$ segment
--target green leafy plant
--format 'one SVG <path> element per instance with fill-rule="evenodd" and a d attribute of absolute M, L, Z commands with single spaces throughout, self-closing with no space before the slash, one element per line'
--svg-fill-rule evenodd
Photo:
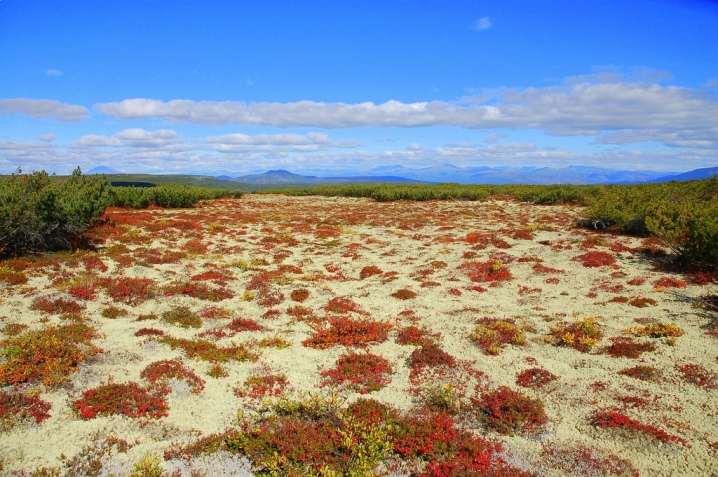
<path fill-rule="evenodd" d="M 174 307 L 170 310 L 166 311 L 162 314 L 162 320 L 167 323 L 176 325 L 185 328 L 200 328 L 202 325 L 202 320 L 199 315 L 186 307 L 180 306 L 178 307 Z"/>
<path fill-rule="evenodd" d="M 61 180 L 42 171 L 24 174 L 20 171 L 9 176 L 0 178 L 0 237 L 0 257 L 41 252 L 49 250 L 70 249 L 77 247 L 82 241 L 82 236 L 93 224 L 97 223 L 105 209 L 113 202 L 111 187 L 105 176 L 83 176 L 78 167 L 69 178 Z"/>

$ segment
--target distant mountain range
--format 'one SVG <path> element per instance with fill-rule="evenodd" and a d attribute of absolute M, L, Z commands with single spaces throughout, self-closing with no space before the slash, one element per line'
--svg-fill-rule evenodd
<path fill-rule="evenodd" d="M 443 183 L 447 182 L 465 184 L 533 184 L 537 185 L 558 184 L 629 184 L 695 180 L 708 178 L 718 174 L 718 167 L 703 168 L 681 173 L 670 173 L 655 171 L 641 171 L 619 170 L 587 166 L 570 166 L 561 168 L 549 167 L 494 167 L 482 166 L 461 168 L 447 163 L 425 168 L 410 168 L 399 165 L 383 166 L 355 173 L 349 172 L 344 175 L 333 175 L 329 172 L 327 178 L 311 174 L 304 175 L 283 170 L 271 170 L 263 173 L 233 177 L 226 172 L 221 175 L 195 173 L 192 177 L 198 182 L 203 177 L 207 179 L 246 184 L 252 186 L 273 185 L 283 187 L 291 187 L 330 184 L 371 183 L 383 182 L 402 183 Z M 118 174 L 112 168 L 100 166 L 90 170 L 88 174 Z M 118 175 L 117 180 L 123 179 Z"/>
<path fill-rule="evenodd" d="M 430 183 L 451 182 L 465 184 L 510 184 L 514 183 L 543 185 L 550 184 L 632 184 L 648 182 L 665 182 L 673 180 L 690 180 L 707 178 L 718 173 L 718 167 L 699 169 L 684 173 L 669 173 L 654 171 L 639 171 L 617 170 L 585 166 L 570 166 L 563 168 L 535 167 L 477 167 L 461 168 L 448 164 L 444 164 L 427 168 L 415 169 L 397 165 L 377 167 L 360 175 L 325 177 L 297 174 L 284 170 L 273 170 L 262 174 L 248 175 L 230 178 L 234 181 L 250 184 L 321 184 L 381 182 L 418 183 Z M 222 176 L 223 180 L 231 177 Z"/>
<path fill-rule="evenodd" d="M 253 184 L 318 184 L 355 183 L 378 182 L 409 183 L 421 183 L 426 181 L 411 179 L 403 177 L 383 175 L 359 176 L 337 177 L 325 177 L 321 178 L 314 176 L 306 176 L 295 174 L 285 170 L 271 170 L 261 174 L 240 176 L 230 179 L 239 182 Z M 217 178 L 228 178 L 225 176 L 221 176 Z"/>

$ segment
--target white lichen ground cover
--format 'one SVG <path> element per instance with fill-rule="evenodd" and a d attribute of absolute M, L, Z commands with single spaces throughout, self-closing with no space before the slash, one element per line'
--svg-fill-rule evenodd
<path fill-rule="evenodd" d="M 0 431 L 0 460 L 4 473 L 58 466 L 116 437 L 130 443 L 129 449 L 108 451 L 100 475 L 129 473 L 147 455 L 162 456 L 169 447 L 231 427 L 248 401 L 232 391 L 250 375 L 268 370 L 285 375 L 294 391 L 321 390 L 322 373 L 347 351 L 342 345 L 318 350 L 301 344 L 314 333 L 310 325 L 288 314 L 291 291 L 306 287 L 310 296 L 301 304 L 321 316 L 332 297 L 350 298 L 370 319 L 391 324 L 390 340 L 369 346 L 368 350 L 389 360 L 393 367 L 390 384 L 368 396 L 406 411 L 415 405 L 406 361 L 415 347 L 397 344 L 396 330 L 411 323 L 439 334 L 438 342 L 450 354 L 489 376 L 489 387 L 509 386 L 543 401 L 549 421 L 538 434 L 505 436 L 479 429 L 475 431 L 504 443 L 507 461 L 515 466 L 549 475 L 564 475 L 546 455 L 545 449 L 592 449 L 596 458 L 623 458 L 643 475 L 710 475 L 718 470 L 718 390 L 687 382 L 676 367 L 696 363 L 714 374 L 718 368 L 718 338 L 705 333 L 716 317 L 697 305 L 696 298 L 717 293 L 716 284 L 695 285 L 690 277 L 659 269 L 658 247 L 641 239 L 592 232 L 574 226 L 582 208 L 563 206 L 539 206 L 506 200 L 378 203 L 365 199 L 247 195 L 240 199 L 213 201 L 189 210 L 110 211 L 118 224 L 97 233 L 106 239 L 98 251 L 59 255 L 46 265 L 28 268 L 26 284 L 0 283 L 0 331 L 13 324 L 26 324 L 31 330 L 64 323 L 64 317 L 32 308 L 39 297 L 73 299 L 85 307 L 79 314 L 102 335 L 93 342 L 104 351 L 88 360 L 60 386 L 46 387 L 35 382 L 1 390 L 36 393 L 52 405 L 49 418 L 39 424 L 25 423 Z M 202 393 L 192 394 L 183 382 L 172 384 L 167 418 L 137 419 L 116 415 L 83 420 L 71 405 L 87 390 L 104 383 L 143 382 L 139 372 L 152 362 L 178 357 L 207 382 Z M 212 363 L 191 359 L 152 338 L 134 336 L 140 328 L 152 327 L 177 338 L 192 338 L 237 318 L 251 318 L 267 328 L 218 339 L 217 344 L 244 343 L 259 356 L 258 361 L 223 363 L 227 377 L 208 377 Z M 92 300 L 75 300 L 66 285 L 83 277 L 148 278 L 156 282 L 156 296 L 136 303 L 115 303 L 102 288 Z M 674 323 L 685 333 L 674 340 L 646 338 L 656 346 L 636 359 L 611 357 L 600 350 L 628 329 L 652 323 Z M 478 318 L 508 318 L 521 325 L 527 338 L 524 346 L 508 345 L 497 355 L 487 355 L 470 339 Z M 588 354 L 548 342 L 552 325 L 594 318 L 604 337 Z M 613 408 L 686 441 L 665 444 L 639 433 L 594 427 L 590 419 L 598 410 Z M 192 468 L 206 470 L 209 475 L 249 475 L 251 464 L 240 457 L 217 453 L 191 463 L 174 460 L 160 463 L 187 476 Z M 210 284 L 210 288 L 228 290 L 233 297 L 215 301 L 167 292 L 170 286 L 208 271 L 220 271 L 229 277 L 224 285 Z M 201 314 L 214 306 L 224 317 L 204 318 L 201 328 L 182 328 L 159 319 L 138 321 L 141 316 L 161 314 L 181 305 Z M 510 270 L 512 280 L 474 283 L 462 263 L 489 261 Z M 259 273 L 268 273 L 281 302 L 264 306 L 246 289 Z M 516 386 L 517 373 L 538 366 L 560 378 L 536 390 Z M 662 377 L 653 383 L 622 375 L 618 371 L 641 364 L 657 369 Z M 595 251 L 610 253 L 617 262 L 611 266 L 586 267 L 575 257 Z M 279 349 L 257 345 L 264 338 L 282 338 L 289 346 Z M 655 283 L 666 277 L 687 282 L 686 288 L 667 288 Z M 401 300 L 391 295 L 402 288 L 416 292 L 416 298 Z M 111 319 L 101 314 L 112 305 L 128 313 Z M 359 278 L 366 266 L 379 266 L 382 274 Z M 88 254 L 108 267 L 91 270 Z M 642 308 L 631 304 L 637 298 L 649 299 Z M 346 390 L 349 401 L 359 396 Z M 160 258 L 176 251 L 175 259 Z"/>

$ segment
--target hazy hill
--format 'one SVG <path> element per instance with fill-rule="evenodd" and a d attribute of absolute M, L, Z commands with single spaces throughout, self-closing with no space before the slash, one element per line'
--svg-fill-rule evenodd
<path fill-rule="evenodd" d="M 660 182 L 677 181 L 700 180 L 709 178 L 718 174 L 718 167 L 714 167 L 710 168 L 703 168 L 697 169 L 683 173 L 674 175 L 663 176 L 649 181 L 647 182 Z"/>

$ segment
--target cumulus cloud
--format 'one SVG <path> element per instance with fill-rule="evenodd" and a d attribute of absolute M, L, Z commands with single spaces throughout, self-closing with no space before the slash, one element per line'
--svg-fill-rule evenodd
<path fill-rule="evenodd" d="M 57 69 L 49 69 L 45 71 L 45 75 L 52 77 L 59 77 L 63 75 L 63 72 Z"/>
<path fill-rule="evenodd" d="M 265 126 L 288 127 L 350 128 L 363 127 L 419 127 L 446 124 L 458 124 L 476 122 L 482 118 L 489 119 L 495 112 L 493 107 L 479 106 L 469 108 L 459 108 L 449 103 L 439 101 L 410 103 L 404 103 L 393 100 L 380 104 L 369 102 L 353 104 L 304 101 L 289 103 L 255 103 L 176 100 L 165 102 L 159 100 L 136 98 L 114 103 L 96 104 L 95 108 L 100 112 L 119 119 L 161 118 L 173 122 L 211 125 L 228 124 L 241 124 Z"/>
<path fill-rule="evenodd" d="M 144 148 L 157 148 L 179 143 L 183 142 L 174 130 L 160 130 L 151 132 L 138 128 L 131 128 L 118 132 L 112 136 L 96 135 L 87 135 L 83 136 L 72 145 L 75 147 L 121 147 Z"/>
<path fill-rule="evenodd" d="M 54 133 L 50 133 L 42 135 L 41 135 L 37 138 L 40 140 L 46 142 L 50 142 L 55 141 L 57 137 L 56 136 Z"/>
<path fill-rule="evenodd" d="M 245 156 L 249 154 L 260 154 L 278 156 L 285 156 L 292 152 L 312 152 L 324 150 L 330 148 L 355 148 L 361 146 L 361 143 L 353 139 L 334 141 L 325 133 L 311 132 L 305 135 L 297 134 L 266 134 L 248 135 L 240 133 L 212 136 L 196 141 L 207 145 L 208 150 L 229 154 Z"/>
<path fill-rule="evenodd" d="M 294 134 L 281 134 L 275 135 L 261 134 L 252 136 L 238 133 L 236 134 L 230 134 L 219 136 L 212 136 L 205 139 L 206 143 L 223 144 L 256 145 L 298 145 L 321 144 L 326 145 L 332 143 L 328 135 L 321 133 L 310 133 L 306 135 Z"/>
<path fill-rule="evenodd" d="M 632 131 L 656 130 L 692 136 L 692 140 L 712 141 L 718 139 L 714 133 L 718 125 L 718 96 L 710 91 L 663 85 L 647 82 L 575 82 L 571 79 L 566 84 L 541 88 L 505 89 L 465 98 L 457 103 L 438 101 L 405 103 L 393 100 L 380 104 L 369 102 L 352 104 L 305 101 L 289 103 L 265 103 L 219 102 L 180 100 L 164 101 L 140 98 L 95 105 L 97 110 L 114 118 L 127 120 L 157 118 L 177 123 L 188 123 L 208 125 L 239 124 L 288 128 L 294 127 L 341 128 L 454 126 L 473 129 L 538 129 L 550 135 L 583 135 L 598 136 L 627 130 Z M 273 139 L 250 138 L 239 135 L 233 141 L 279 140 L 289 135 L 278 135 Z M 314 144 L 316 140 L 292 138 Z"/>
<path fill-rule="evenodd" d="M 492 23 L 489 17 L 483 17 L 475 21 L 473 27 L 474 29 L 479 31 L 488 29 L 492 27 Z"/>
<path fill-rule="evenodd" d="M 82 106 L 65 104 L 52 100 L 43 100 L 23 98 L 15 98 L 13 99 L 0 99 L 0 115 L 6 115 L 23 114 L 35 118 L 51 118 L 67 122 L 86 120 L 89 115 L 89 110 Z"/>

